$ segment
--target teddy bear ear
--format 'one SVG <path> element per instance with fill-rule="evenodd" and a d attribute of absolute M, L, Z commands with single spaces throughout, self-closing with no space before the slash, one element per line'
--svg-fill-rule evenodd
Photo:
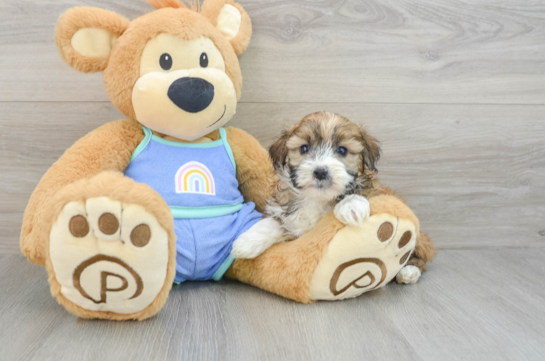
<path fill-rule="evenodd" d="M 242 54 L 246 49 L 251 38 L 252 30 L 251 20 L 245 10 L 237 3 L 231 0 L 206 0 L 202 3 L 201 10 L 201 14 L 208 18 L 212 24 L 218 28 L 225 37 L 229 40 L 237 55 Z"/>
<path fill-rule="evenodd" d="M 62 58 L 65 62 L 78 71 L 86 73 L 103 71 L 107 66 L 111 50 L 117 38 L 123 34 L 129 24 L 129 20 L 111 11 L 90 7 L 77 7 L 68 10 L 60 16 L 57 24 L 55 38 Z"/>

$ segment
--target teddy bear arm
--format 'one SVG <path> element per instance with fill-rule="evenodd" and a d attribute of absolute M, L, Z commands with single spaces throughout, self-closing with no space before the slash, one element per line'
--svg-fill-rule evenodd
<path fill-rule="evenodd" d="M 273 174 L 273 170 L 268 153 L 259 143 L 256 139 L 244 131 L 230 126 L 226 131 L 228 140 L 231 147 L 236 164 L 237 170 L 237 179 L 239 183 L 239 188 L 244 197 L 244 202 L 255 202 L 258 212 L 264 212 L 265 208 L 265 201 L 270 197 L 272 186 Z"/>
<path fill-rule="evenodd" d="M 382 195 L 369 199 L 371 216 L 358 226 L 346 226 L 339 221 L 332 211 L 323 217 L 314 228 L 294 241 L 275 244 L 258 257 L 253 259 L 236 259 L 231 267 L 226 273 L 226 277 L 238 280 L 302 303 L 309 303 L 319 300 L 336 300 L 355 297 L 365 292 L 382 287 L 392 280 L 401 269 L 409 263 L 409 257 L 415 248 L 420 234 L 418 220 L 412 211 L 397 197 L 390 195 Z"/>
<path fill-rule="evenodd" d="M 104 171 L 118 171 L 123 172 L 130 160 L 132 154 L 145 135 L 137 122 L 129 120 L 120 120 L 105 124 L 80 139 L 69 148 L 51 167 L 42 178 L 31 196 L 24 214 L 20 242 L 22 252 L 31 262 L 41 265 L 45 262 L 45 242 L 40 235 L 45 234 L 40 230 L 47 225 L 42 225 L 45 214 L 44 210 L 48 201 L 65 186 L 81 179 L 90 178 Z"/>

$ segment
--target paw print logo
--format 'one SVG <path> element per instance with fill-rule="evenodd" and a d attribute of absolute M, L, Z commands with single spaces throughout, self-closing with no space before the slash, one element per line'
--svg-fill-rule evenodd
<path fill-rule="evenodd" d="M 375 285 L 373 288 L 377 287 L 383 283 L 387 274 L 386 267 L 380 259 L 374 258 L 360 258 L 344 263 L 337 267 L 330 281 L 330 288 L 331 292 L 335 297 L 343 293 L 352 287 L 359 289 L 363 289 Z M 339 290 L 337 289 L 339 281 L 344 270 L 353 266 L 358 265 L 365 269 L 370 268 L 361 275 L 357 277 L 351 282 Z M 380 277 L 378 283 L 375 283 L 378 277 L 373 273 L 376 272 Z M 380 271 L 379 274 L 372 269 L 377 267 Z M 364 280 L 368 280 L 367 284 Z"/>
<path fill-rule="evenodd" d="M 102 270 L 100 273 L 100 294 L 99 292 L 100 298 L 97 300 L 90 296 L 83 287 L 81 280 L 83 272 L 88 268 L 100 262 L 106 262 L 115 264 L 120 266 L 130 274 L 136 286 L 136 289 L 133 295 L 128 299 L 134 299 L 142 294 L 144 287 L 142 279 L 133 268 L 120 259 L 115 257 L 99 254 L 81 263 L 75 270 L 73 274 L 73 286 L 80 292 L 82 296 L 98 304 L 107 302 L 107 292 L 120 292 L 125 290 L 129 287 L 129 283 L 126 277 L 120 274 Z M 108 277 L 117 278 L 122 284 L 114 288 L 108 288 Z"/>
<path fill-rule="evenodd" d="M 391 281 L 407 263 L 416 243 L 416 229 L 412 222 L 385 214 L 380 214 L 368 218 L 362 225 L 354 226 L 347 226 L 339 231 L 331 241 L 327 251 L 317 268 L 313 277 L 310 288 L 312 299 L 319 300 L 334 300 L 355 297 L 365 292 L 381 288 Z"/>
<path fill-rule="evenodd" d="M 386 264 L 380 258 L 359 258 L 346 262 L 338 266 L 332 276 L 330 283 L 330 290 L 333 296 L 338 296 L 350 289 L 352 287 L 366 291 L 380 287 L 386 279 L 388 272 Z M 394 268 L 402 267 L 407 261 L 413 248 L 407 246 L 413 238 L 414 239 L 412 230 L 407 230 L 402 232 L 396 243 L 394 235 L 396 228 L 391 222 L 386 221 L 382 223 L 376 232 L 376 239 L 389 250 L 394 251 L 399 262 L 394 262 Z M 352 278 L 352 282 L 346 279 Z M 345 286 L 338 286 L 343 283 Z"/>

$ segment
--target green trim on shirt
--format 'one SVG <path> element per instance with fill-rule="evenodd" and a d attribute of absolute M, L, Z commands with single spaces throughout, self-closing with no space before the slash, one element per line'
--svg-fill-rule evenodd
<path fill-rule="evenodd" d="M 223 263 L 213 276 L 213 280 L 218 281 L 220 281 L 223 277 L 226 272 L 234 261 L 235 260 L 230 254 L 229 256 Z"/>
<path fill-rule="evenodd" d="M 228 154 L 236 173 L 236 164 L 232 150 L 229 143 L 227 139 L 226 130 L 223 128 L 219 128 L 221 140 L 225 141 L 224 142 L 225 148 Z"/>
<path fill-rule="evenodd" d="M 137 147 L 133 153 L 131 157 L 130 162 L 132 162 L 146 147 L 149 143 L 151 139 L 152 135 L 152 131 L 148 128 L 144 126 L 142 126 L 145 135 L 144 138 Z"/>
<path fill-rule="evenodd" d="M 226 215 L 231 214 L 237 212 L 243 208 L 243 202 L 232 205 L 211 206 L 205 207 L 186 207 L 170 206 L 171 211 L 174 219 L 187 219 L 210 218 L 217 217 Z"/>
<path fill-rule="evenodd" d="M 164 139 L 154 134 L 153 133 L 152 138 L 152 139 L 160 143 L 171 146 L 191 148 L 210 148 L 217 147 L 223 145 L 223 140 L 219 139 L 215 141 L 198 143 L 189 143 L 172 141 Z"/>

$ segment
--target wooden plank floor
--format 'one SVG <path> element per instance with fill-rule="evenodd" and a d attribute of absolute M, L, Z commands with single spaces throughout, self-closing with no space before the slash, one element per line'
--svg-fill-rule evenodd
<path fill-rule="evenodd" d="M 122 116 L 108 100 L 100 74 L 78 74 L 61 61 L 53 39 L 56 17 L 71 6 L 96 6 L 113 10 L 131 19 L 152 10 L 144 0 L 0 0 L 0 232 L 0 360 L 164 360 L 168 359 L 239 360 L 389 360 L 544 360 L 545 356 L 545 144 L 545 1 L 431 0 L 398 1 L 350 0 L 239 0 L 253 20 L 254 34 L 249 47 L 240 59 L 244 80 L 241 101 L 231 124 L 251 132 L 266 148 L 278 137 L 281 129 L 315 110 L 332 110 L 364 124 L 381 142 L 384 154 L 379 164 L 380 178 L 407 199 L 441 252 L 419 284 L 408 287 L 393 285 L 353 300 L 304 306 L 235 282 L 185 284 L 174 289 L 159 316 L 141 323 L 79 320 L 64 311 L 50 296 L 44 269 L 31 265 L 19 254 L 18 237 L 25 204 L 41 176 L 72 143 L 96 127 Z"/>
<path fill-rule="evenodd" d="M 322 302 L 312 305 L 302 305 L 233 281 L 188 283 L 173 288 L 165 307 L 155 318 L 142 322 L 116 322 L 83 320 L 69 314 L 50 296 L 45 272 L 41 267 L 29 265 L 22 256 L 8 254 L 0 259 L 0 359 L 7 360 L 195 360 L 445 360 L 540 360 L 545 358 L 545 277 L 535 277 L 545 272 L 545 249 L 505 249 L 501 250 L 447 250 L 442 252 L 418 284 L 414 286 L 391 285 L 355 299 L 338 302 Z"/>
<path fill-rule="evenodd" d="M 378 165 L 380 178 L 407 199 L 421 220 L 423 229 L 430 234 L 440 248 L 478 248 L 486 246 L 507 246 L 542 247 L 545 240 L 545 126 L 545 106 L 539 105 L 510 106 L 431 104 L 398 104 L 394 105 L 345 103 L 316 104 L 312 103 L 244 103 L 239 105 L 236 116 L 230 124 L 247 130 L 259 139 L 264 146 L 269 146 L 279 135 L 284 124 L 294 123 L 305 115 L 318 109 L 335 111 L 368 125 L 369 131 L 382 141 L 383 155 Z M 4 193 L 0 208 L 0 224 L 6 232 L 0 240 L 0 250 L 4 253 L 19 253 L 18 239 L 22 216 L 29 196 L 43 174 L 50 166 L 74 141 L 103 123 L 104 119 L 122 118 L 113 105 L 107 103 L 67 102 L 36 102 L 14 103 L 0 103 L 3 120 L 0 124 L 0 142 L 5 145 L 0 163 L 0 177 Z M 27 121 L 34 125 L 29 130 Z M 49 120 L 41 124 L 41 119 Z"/>

